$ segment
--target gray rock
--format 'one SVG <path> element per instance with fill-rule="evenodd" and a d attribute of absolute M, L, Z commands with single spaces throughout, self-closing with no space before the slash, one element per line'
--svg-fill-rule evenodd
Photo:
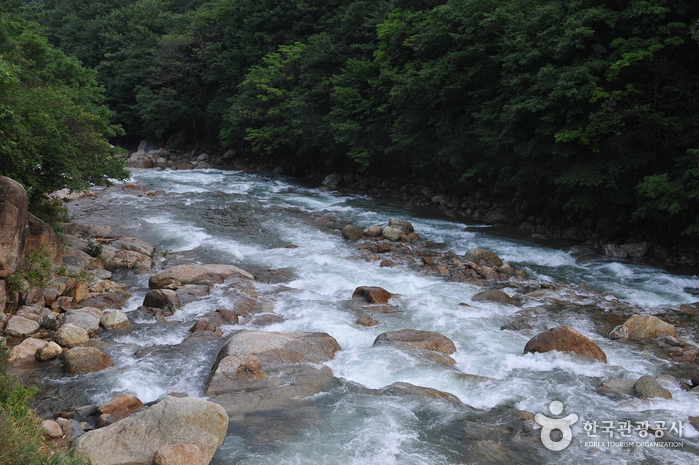
<path fill-rule="evenodd" d="M 100 324 L 104 329 L 109 330 L 114 330 L 121 329 L 132 325 L 128 318 L 125 312 L 121 310 L 116 310 L 103 315 L 100 320 Z"/>
<path fill-rule="evenodd" d="M 79 437 L 85 434 L 85 431 L 81 427 L 78 421 L 74 420 L 69 420 L 62 426 L 62 431 L 65 438 L 70 442 L 72 442 Z"/>
<path fill-rule="evenodd" d="M 54 339 L 60 346 L 70 348 L 82 346 L 89 342 L 89 335 L 86 330 L 70 323 L 62 325 L 56 332 L 54 335 Z"/>
<path fill-rule="evenodd" d="M 632 397 L 635 393 L 634 386 L 637 382 L 635 380 L 628 378 L 619 378 L 603 381 L 602 381 L 598 389 L 601 393 L 619 396 L 627 396 Z"/>
<path fill-rule="evenodd" d="M 381 236 L 383 231 L 382 227 L 375 225 L 373 225 L 366 228 L 362 231 L 363 235 L 370 237 L 374 237 Z"/>
<path fill-rule="evenodd" d="M 473 301 L 486 301 L 503 302 L 507 302 L 511 300 L 510 296 L 504 292 L 496 289 L 490 289 L 474 295 L 471 299 Z"/>
<path fill-rule="evenodd" d="M 99 324 L 102 316 L 102 311 L 94 307 L 84 307 L 86 308 L 68 310 L 65 315 L 63 320 L 64 324 L 70 324 L 82 328 L 88 332 L 97 332 L 100 328 Z"/>
<path fill-rule="evenodd" d="M 27 195 L 23 185 L 5 176 L 0 176 L 0 225 L 3 225 L 0 229 L 0 278 L 5 278 L 14 272 L 19 261 L 22 257 L 29 233 Z"/>
<path fill-rule="evenodd" d="M 400 229 L 403 233 L 403 234 L 407 235 L 414 232 L 414 228 L 412 224 L 408 221 L 396 218 L 390 218 L 387 225 L 393 228 Z"/>
<path fill-rule="evenodd" d="M 663 388 L 653 376 L 646 375 L 641 377 L 634 385 L 634 390 L 637 397 L 644 398 L 653 398 L 657 397 L 661 398 L 672 399 L 672 394 L 667 389 Z"/>
<path fill-rule="evenodd" d="M 348 224 L 343 228 L 342 233 L 343 238 L 347 240 L 356 241 L 362 239 L 363 235 L 361 230 L 354 225 Z"/>
<path fill-rule="evenodd" d="M 40 324 L 36 321 L 18 315 L 11 317 L 7 323 L 5 330 L 6 334 L 16 337 L 27 337 L 36 332 L 40 328 Z"/>
<path fill-rule="evenodd" d="M 379 335 L 374 341 L 373 346 L 390 345 L 402 348 L 413 348 L 440 352 L 446 354 L 452 354 L 456 352 L 455 346 L 452 340 L 441 334 L 430 331 L 422 331 L 410 329 L 386 332 Z"/>
<path fill-rule="evenodd" d="M 342 181 L 342 176 L 338 174 L 332 174 L 328 176 L 322 181 L 322 185 L 329 188 L 330 189 L 336 189 L 341 181 Z"/>
<path fill-rule="evenodd" d="M 382 231 L 382 235 L 384 238 L 394 242 L 399 241 L 401 236 L 405 234 L 401 229 L 395 228 L 391 226 L 385 226 Z"/>
<path fill-rule="evenodd" d="M 623 244 L 619 247 L 627 252 L 628 257 L 636 258 L 640 258 L 646 255 L 650 245 L 646 242 L 642 242 L 638 243 Z"/>
<path fill-rule="evenodd" d="M 609 257 L 614 258 L 618 258 L 622 259 L 628 257 L 628 252 L 619 246 L 615 244 L 605 244 L 604 247 L 604 254 Z"/>
<path fill-rule="evenodd" d="M 41 348 L 36 351 L 35 356 L 39 361 L 46 361 L 51 360 L 56 358 L 62 354 L 62 349 L 56 342 L 50 341 L 45 345 Z"/>
<path fill-rule="evenodd" d="M 113 365 L 111 358 L 97 348 L 91 347 L 76 347 L 70 349 L 63 354 L 64 370 L 69 374 L 76 374 L 100 371 Z"/>
<path fill-rule="evenodd" d="M 156 290 L 152 290 L 147 293 L 144 299 L 143 305 L 150 308 L 158 308 L 163 309 L 163 314 L 166 316 L 172 315 L 176 309 L 179 309 L 181 305 L 181 299 L 175 291 L 166 289 L 158 289 Z"/>
<path fill-rule="evenodd" d="M 76 454 L 90 459 L 93 465 L 113 465 L 127 463 L 145 465 L 152 465 L 155 453 L 166 445 L 191 444 L 199 448 L 206 462 L 210 462 L 215 452 L 222 443 L 228 429 L 228 416 L 221 406 L 202 399 L 191 397 L 180 398 L 169 396 L 143 412 L 135 414 L 104 428 L 88 432 L 75 441 L 73 447 Z"/>

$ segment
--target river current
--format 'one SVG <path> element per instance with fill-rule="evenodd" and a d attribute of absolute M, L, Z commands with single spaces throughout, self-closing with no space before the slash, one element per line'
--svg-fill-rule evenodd
<path fill-rule="evenodd" d="M 689 416 L 699 416 L 698 393 L 682 391 L 676 384 L 666 384 L 674 398 L 627 404 L 596 391 L 601 380 L 674 374 L 671 363 L 595 333 L 593 321 L 584 313 L 537 314 L 532 330 L 501 332 L 500 327 L 522 308 L 491 302 L 460 306 L 483 288 L 449 281 L 401 266 L 386 268 L 359 258 L 355 245 L 345 242 L 337 231 L 316 227 L 306 216 L 317 211 L 363 228 L 373 224 L 384 226 L 392 216 L 411 221 L 420 236 L 460 255 L 472 247 L 486 248 L 538 280 L 574 284 L 608 292 L 651 314 L 698 300 L 692 293 L 699 285 L 697 277 L 672 273 L 640 263 L 598 257 L 578 265 L 564 244 L 545 243 L 413 209 L 354 193 L 321 191 L 282 176 L 213 170 L 189 171 L 135 170 L 133 180 L 151 191 L 164 190 L 169 194 L 155 197 L 139 196 L 115 188 L 98 191 L 97 200 L 87 199 L 70 209 L 75 222 L 105 224 L 157 246 L 157 255 L 180 254 L 204 263 L 227 263 L 249 270 L 285 270 L 285 282 L 259 280 L 255 285 L 260 294 L 273 297 L 273 313 L 283 317 L 260 329 L 249 322 L 224 328 L 224 340 L 233 330 L 245 328 L 284 332 L 303 331 L 328 332 L 343 348 L 328 364 L 342 384 L 315 397 L 312 410 L 300 412 L 294 419 L 269 413 L 231 427 L 212 464 L 386 464 L 517 463 L 698 463 L 699 434 L 688 422 Z M 137 315 L 150 276 L 125 274 L 132 296 L 124 309 L 136 325 L 130 332 L 98 336 L 116 366 L 103 372 L 67 377 L 57 369 L 38 375 L 40 410 L 55 411 L 69 405 L 100 404 L 119 394 L 132 393 L 147 403 L 175 391 L 200 397 L 221 342 L 210 340 L 194 347 L 182 344 L 195 320 L 211 310 L 228 306 L 226 293 L 217 288 L 209 296 L 184 306 L 163 325 Z M 477 444 L 464 440 L 463 408 L 451 402 L 422 401 L 397 395 L 376 395 L 377 390 L 398 381 L 451 393 L 465 404 L 485 413 L 513 409 L 548 415 L 551 400 L 563 402 L 564 414 L 577 413 L 572 444 L 563 452 L 548 452 L 539 441 L 540 454 L 533 458 L 512 445 L 506 450 L 487 447 L 487 438 Z M 453 339 L 457 349 L 454 370 L 388 347 L 374 348 L 371 343 L 382 332 L 406 328 L 435 331 Z M 522 354 L 526 342 L 541 330 L 567 323 L 595 341 L 609 357 L 607 365 L 564 353 Z M 611 436 L 598 429 L 596 438 L 584 430 L 584 422 L 614 421 L 615 429 L 626 420 L 682 422 L 682 435 L 667 433 L 683 447 L 653 447 L 632 431 L 630 437 Z M 377 327 L 355 325 L 356 316 L 345 308 L 354 288 L 364 285 L 379 286 L 399 296 L 396 301 L 400 311 L 383 319 Z M 628 441 L 626 447 L 595 445 L 591 442 Z M 276 431 L 270 424 L 293 421 L 293 428 Z M 486 382 L 462 374 L 493 378 Z M 679 333 L 688 343 L 697 344 L 688 335 Z M 282 248 L 293 243 L 299 248 Z"/>

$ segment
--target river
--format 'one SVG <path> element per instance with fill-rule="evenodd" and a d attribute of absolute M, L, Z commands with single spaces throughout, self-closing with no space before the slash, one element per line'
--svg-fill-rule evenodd
<path fill-rule="evenodd" d="M 461 255 L 472 246 L 486 248 L 539 281 L 563 282 L 609 292 L 646 312 L 665 311 L 699 299 L 691 293 L 699 287 L 699 279 L 630 261 L 611 260 L 601 256 L 578 265 L 565 244 L 540 242 L 498 229 L 473 225 L 355 193 L 322 191 L 283 176 L 213 170 L 189 171 L 135 170 L 133 180 L 152 191 L 165 190 L 168 195 L 138 196 L 115 188 L 99 191 L 97 199 L 85 199 L 70 207 L 74 222 L 105 224 L 155 245 L 159 255 L 191 257 L 203 263 L 229 263 L 248 270 L 284 270 L 285 280 L 260 280 L 256 286 L 261 295 L 268 296 L 277 318 L 261 329 L 280 332 L 323 331 L 337 339 L 342 349 L 328 365 L 342 383 L 313 399 L 313 408 L 289 415 L 269 413 L 235 423 L 212 464 L 437 464 L 460 463 L 697 463 L 698 432 L 687 423 L 688 416 L 699 416 L 698 395 L 667 384 L 674 398 L 629 405 L 596 391 L 601 380 L 677 373 L 670 363 L 632 346 L 597 334 L 595 319 L 585 313 L 565 311 L 535 314 L 530 331 L 500 331 L 521 307 L 490 302 L 460 306 L 483 288 L 446 280 L 401 266 L 383 268 L 359 258 L 356 244 L 345 242 L 337 232 L 315 226 L 308 215 L 328 215 L 363 228 L 373 224 L 384 226 L 392 216 L 409 220 L 421 237 Z M 208 311 L 228 306 L 227 294 L 221 290 L 185 306 L 161 325 L 135 311 L 147 290 L 148 275 L 121 274 L 133 288 L 125 311 L 136 325 L 128 332 L 102 333 L 99 338 L 116 366 L 103 372 L 67 377 L 57 369 L 43 371 L 34 381 L 40 384 L 39 410 L 56 411 L 68 405 L 99 404 L 123 393 L 131 393 L 148 403 L 174 391 L 200 397 L 221 342 L 212 340 L 194 347 L 182 344 L 193 322 Z M 486 434 L 474 443 L 462 418 L 472 409 L 449 402 L 423 402 L 398 395 L 377 395 L 377 390 L 395 382 L 405 382 L 454 394 L 460 401 L 484 414 L 513 409 L 549 415 L 548 404 L 555 399 L 580 418 L 573 426 L 573 443 L 563 452 L 549 452 L 539 443 L 518 448 L 516 439 L 509 440 L 507 448 L 498 449 Z M 630 420 L 683 422 L 682 448 L 592 446 L 589 441 L 642 441 L 634 431 L 627 439 L 600 433 L 588 438 L 583 423 Z M 388 347 L 371 347 L 381 332 L 406 328 L 435 331 L 450 337 L 456 345 L 454 370 Z M 536 332 L 567 323 L 595 341 L 609 357 L 607 364 L 561 353 L 522 354 L 524 345 Z M 398 313 L 387 315 L 374 327 L 359 326 L 346 305 L 354 289 L 360 285 L 380 286 L 397 295 Z M 226 327 L 225 332 L 257 326 L 245 320 L 242 325 Z M 584 287 L 575 292 L 583 304 L 588 298 Z M 291 428 L 274 428 L 279 423 L 292 422 Z M 464 377 L 463 373 L 495 380 Z"/>

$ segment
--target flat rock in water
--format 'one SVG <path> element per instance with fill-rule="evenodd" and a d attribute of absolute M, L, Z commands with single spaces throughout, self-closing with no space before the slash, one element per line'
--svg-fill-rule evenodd
<path fill-rule="evenodd" d="M 609 380 L 602 381 L 598 389 L 600 393 L 622 396 L 628 396 L 630 397 L 634 395 L 634 386 L 637 382 L 635 380 L 628 378 L 618 378 Z"/>
<path fill-rule="evenodd" d="M 250 279 L 254 279 L 253 275 L 239 268 L 232 265 L 207 265 L 186 264 L 174 266 L 168 269 L 151 277 L 149 281 L 149 287 L 156 289 L 164 288 L 170 285 L 179 286 L 185 284 L 206 284 L 219 283 L 229 276 L 234 275 Z"/>
<path fill-rule="evenodd" d="M 397 347 L 406 346 L 413 348 L 440 352 L 444 354 L 452 354 L 456 352 L 455 346 L 452 340 L 445 336 L 436 332 L 428 331 L 422 331 L 410 329 L 403 329 L 405 330 L 387 332 L 380 334 L 374 341 L 373 346 L 390 345 L 396 345 Z"/>
<path fill-rule="evenodd" d="M 64 370 L 69 374 L 76 374 L 100 371 L 113 365 L 111 358 L 97 348 L 91 347 L 78 347 L 67 350 L 63 355 Z"/>
<path fill-rule="evenodd" d="M 470 299 L 473 301 L 486 301 L 503 302 L 507 302 L 511 300 L 511 297 L 503 291 L 495 289 L 490 289 L 483 292 L 479 293 L 475 295 Z"/>
<path fill-rule="evenodd" d="M 169 396 L 145 411 L 130 416 L 109 426 L 86 433 L 74 442 L 73 447 L 76 454 L 90 459 L 93 465 L 113 465 L 129 463 L 136 465 L 151 465 L 155 454 L 165 446 L 180 444 L 193 444 L 200 450 L 206 463 L 210 462 L 215 452 L 222 443 L 228 427 L 228 416 L 221 406 L 203 399 L 191 397 L 180 398 Z"/>
<path fill-rule="evenodd" d="M 554 350 L 564 352 L 572 352 L 607 363 L 607 356 L 597 344 L 570 326 L 564 325 L 543 332 L 533 337 L 526 345 L 524 349 L 524 354 L 531 353 L 542 353 Z"/>

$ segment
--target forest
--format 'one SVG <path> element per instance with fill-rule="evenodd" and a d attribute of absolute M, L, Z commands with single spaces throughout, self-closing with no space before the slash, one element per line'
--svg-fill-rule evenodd
<path fill-rule="evenodd" d="M 40 193 L 59 187 L 52 164 L 62 167 L 71 187 L 119 176 L 122 168 L 106 141 L 121 133 L 130 137 L 163 139 L 184 128 L 201 142 L 276 154 L 305 165 L 397 175 L 458 190 L 481 189 L 579 217 L 600 211 L 619 221 L 699 239 L 699 44 L 697 40 L 698 3 L 693 1 L 647 0 L 125 0 L 35 0 L 25 3 L 4 0 L 0 28 L 0 88 L 1 174 L 21 176 Z"/>

